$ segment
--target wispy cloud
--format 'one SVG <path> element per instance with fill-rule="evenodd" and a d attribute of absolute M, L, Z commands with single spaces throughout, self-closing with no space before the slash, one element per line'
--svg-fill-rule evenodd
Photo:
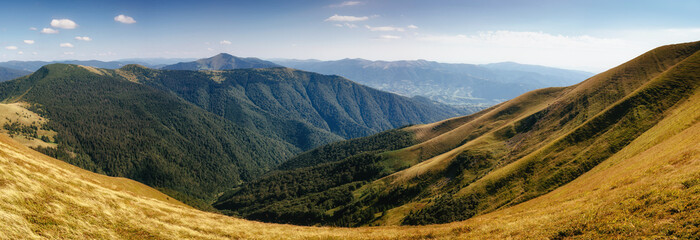
<path fill-rule="evenodd" d="M 325 21 L 347 22 L 365 21 L 369 19 L 369 17 L 365 16 L 357 17 L 359 16 L 344 16 L 336 14 L 324 20 Z"/>
<path fill-rule="evenodd" d="M 356 28 L 359 26 L 356 25 L 351 23 L 347 23 L 348 22 L 344 23 L 341 24 L 341 23 L 334 24 L 334 26 L 339 27 Z"/>
<path fill-rule="evenodd" d="M 25 44 L 29 44 L 30 45 L 35 43 L 35 41 L 33 40 L 23 40 L 23 41 Z"/>
<path fill-rule="evenodd" d="M 55 34 L 59 33 L 59 31 L 51 28 L 43 28 L 41 31 L 41 33 L 46 34 Z"/>
<path fill-rule="evenodd" d="M 378 38 L 388 40 L 401 39 L 401 37 L 400 36 L 392 35 L 382 35 Z"/>
<path fill-rule="evenodd" d="M 413 24 L 409 25 L 408 24 L 407 28 L 412 29 L 417 29 L 419 28 L 415 25 L 411 25 Z"/>
<path fill-rule="evenodd" d="M 371 31 L 392 31 L 403 32 L 406 30 L 403 28 L 390 26 L 386 26 L 374 27 L 367 25 L 364 26 Z"/>
<path fill-rule="evenodd" d="M 365 4 L 363 2 L 357 1 L 346 1 L 338 4 L 330 5 L 330 7 L 338 8 L 341 7 L 353 6 Z"/>
<path fill-rule="evenodd" d="M 225 45 L 230 45 L 233 43 L 227 40 L 223 40 L 219 42 L 220 44 Z"/>
<path fill-rule="evenodd" d="M 470 35 L 430 35 L 419 38 L 420 40 L 427 41 L 445 43 L 480 44 L 498 45 L 512 47 L 544 46 L 555 47 L 562 47 L 560 46 L 570 47 L 577 46 L 582 47 L 596 45 L 618 45 L 622 46 L 623 42 L 618 39 L 597 38 L 586 35 L 576 36 L 555 35 L 541 32 L 498 31 L 486 31 Z"/>
<path fill-rule="evenodd" d="M 19 48 L 16 46 L 6 46 L 5 49 L 10 50 L 16 50 Z"/>
<path fill-rule="evenodd" d="M 68 29 L 75 29 L 78 25 L 73 21 L 69 19 L 53 19 L 50 24 L 51 26 L 55 28 Z"/>
<path fill-rule="evenodd" d="M 86 36 L 76 36 L 75 39 L 81 41 L 92 41 L 92 39 L 90 37 Z"/>
<path fill-rule="evenodd" d="M 73 48 L 74 46 L 73 44 L 69 43 L 60 43 L 60 45 L 58 46 L 65 48 Z"/>
<path fill-rule="evenodd" d="M 135 19 L 129 16 L 128 16 L 121 14 L 115 17 L 114 16 L 114 21 L 126 24 L 132 24 L 136 23 Z"/>
<path fill-rule="evenodd" d="M 39 30 L 35 27 L 30 27 L 29 30 L 34 31 L 36 31 Z"/>

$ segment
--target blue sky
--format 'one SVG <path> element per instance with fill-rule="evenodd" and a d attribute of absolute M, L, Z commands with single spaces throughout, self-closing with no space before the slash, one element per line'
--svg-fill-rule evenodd
<path fill-rule="evenodd" d="M 346 58 L 364 58 L 374 60 L 406 60 L 421 59 L 457 63 L 484 63 L 509 61 L 599 72 L 619 64 L 654 47 L 666 44 L 700 40 L 700 1 L 639 1 L 496 1 L 404 0 L 308 1 L 272 0 L 243 1 L 54 1 L 23 0 L 0 3 L 0 61 L 80 59 L 114 60 L 125 58 L 202 58 L 225 52 L 244 57 L 313 59 L 330 60 Z"/>

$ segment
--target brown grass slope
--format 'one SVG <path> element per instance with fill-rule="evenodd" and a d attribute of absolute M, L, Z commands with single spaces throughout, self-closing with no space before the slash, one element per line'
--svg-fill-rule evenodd
<path fill-rule="evenodd" d="M 0 239 L 263 239 L 358 239 L 537 238 L 630 238 L 646 237 L 667 238 L 677 237 L 690 239 L 699 237 L 700 222 L 699 201 L 700 191 L 700 91 L 695 91 L 694 95 L 681 103 L 656 125 L 645 132 L 620 151 L 574 181 L 547 194 L 518 205 L 489 213 L 462 222 L 414 227 L 377 227 L 347 228 L 303 227 L 253 222 L 200 211 L 187 207 L 148 187 L 127 179 L 101 176 L 47 157 L 25 147 L 4 136 L 0 137 Z"/>
<path fill-rule="evenodd" d="M 376 197 L 377 193 L 367 193 L 368 189 L 385 188 L 379 196 L 391 194 L 394 189 L 420 189 L 421 193 L 409 203 L 390 210 L 377 217 L 375 224 L 420 224 L 456 221 L 507 206 L 511 206 L 551 191 L 579 176 L 622 149 L 642 133 L 656 124 L 678 103 L 688 98 L 700 84 L 700 41 L 657 48 L 626 63 L 571 87 L 542 89 L 525 94 L 519 97 L 471 116 L 449 119 L 438 123 L 411 127 L 418 137 L 428 141 L 408 148 L 385 154 L 399 161 L 417 165 L 379 180 L 359 190 L 356 194 L 368 198 Z M 466 205 L 455 210 L 457 214 L 443 212 L 444 207 L 453 205 Z M 414 219 L 408 222 L 403 220 L 406 215 Z"/>
<path fill-rule="evenodd" d="M 645 128 L 634 128 L 635 132 L 622 132 L 634 137 L 577 178 L 557 188 L 519 204 L 512 203 L 464 221 L 438 225 L 391 227 L 331 228 L 258 223 L 200 211 L 188 207 L 148 187 L 127 179 L 106 177 L 86 171 L 40 154 L 4 136 L 0 136 L 0 239 L 237 239 L 350 239 L 545 238 L 676 238 L 697 239 L 700 235 L 700 106 L 700 91 L 697 87 L 700 65 L 700 54 L 694 53 L 685 57 L 633 90 L 622 87 L 629 94 L 607 106 L 603 106 L 589 118 L 578 120 L 580 124 L 569 129 L 566 135 L 554 136 L 554 140 L 516 160 L 516 165 L 567 141 L 576 141 L 577 134 L 587 129 L 587 123 L 598 121 L 621 105 L 638 102 L 650 95 L 670 102 L 657 105 L 645 102 L 633 106 L 664 107 L 651 118 L 641 110 L 633 110 L 634 116 L 645 119 Z M 462 145 L 483 147 L 467 151 L 492 150 L 494 145 L 503 144 L 503 127 L 494 129 Z M 505 170 L 514 165 L 503 165 L 491 173 L 457 189 L 464 191 L 477 188 L 487 180 L 509 175 Z M 609 124 L 596 124 L 592 127 L 610 125 L 595 137 L 612 143 L 616 139 L 604 136 L 624 128 L 628 115 L 622 114 L 619 121 Z M 603 142 L 587 142 L 584 147 L 572 144 L 581 156 L 592 147 L 607 145 Z M 395 208 L 380 219 L 385 221 L 405 213 L 405 209 Z M 673 98 L 659 98 L 660 91 L 682 91 Z M 506 103 L 464 122 L 478 120 Z M 417 202 L 408 207 L 430 206 L 425 202 Z M 408 177 L 396 183 L 411 183 L 415 178 Z M 686 82 L 691 85 L 669 86 L 665 84 Z M 515 182 L 512 186 L 525 188 L 528 184 Z M 395 180 L 407 172 L 401 172 L 389 178 Z M 497 190 L 498 196 L 514 197 Z M 430 173 L 437 170 L 430 168 L 419 172 Z M 574 93 L 575 88 L 559 94 Z M 450 183 L 432 188 L 439 190 Z M 463 182 L 467 178 L 453 177 Z M 496 203 L 502 199 L 489 199 Z M 545 93 L 543 98 L 552 97 Z"/>

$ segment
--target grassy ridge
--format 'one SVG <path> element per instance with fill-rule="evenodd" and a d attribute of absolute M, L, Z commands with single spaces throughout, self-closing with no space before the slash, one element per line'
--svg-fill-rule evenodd
<path fill-rule="evenodd" d="M 672 238 L 697 239 L 700 235 L 697 230 L 700 187 L 697 180 L 700 161 L 700 91 L 669 112 L 664 119 L 612 156 L 577 179 L 549 193 L 515 206 L 498 210 L 463 221 L 446 224 L 423 226 L 340 228 L 294 226 L 253 222 L 200 211 L 187 207 L 148 187 L 128 179 L 108 177 L 86 171 L 40 154 L 25 147 L 4 136 L 0 136 L 0 216 L 3 220 L 0 230 L 0 239 L 42 239 L 49 238 L 72 239 L 347 239 L 495 239 L 514 238 L 519 239 L 604 238 Z"/>
<path fill-rule="evenodd" d="M 306 207 L 308 211 L 322 211 L 332 219 L 335 214 L 354 216 L 348 221 L 318 221 L 314 223 L 349 226 L 384 224 L 426 224 L 458 221 L 520 203 L 554 190 L 584 174 L 625 147 L 664 118 L 667 113 L 690 96 L 699 84 L 698 62 L 700 42 L 659 47 L 620 66 L 571 87 L 543 89 L 531 92 L 472 116 L 455 118 L 432 124 L 413 126 L 405 129 L 414 133 L 420 143 L 398 150 L 380 153 L 380 164 L 388 175 L 376 180 L 356 183 L 362 185 L 346 196 L 353 196 L 331 209 Z M 337 190 L 331 188 L 326 192 L 281 197 L 275 203 L 308 202 L 314 197 Z M 230 210 L 242 210 L 242 216 L 257 209 L 231 207 Z M 271 221 L 293 221 L 299 217 L 284 218 L 281 214 Z M 322 151 L 313 151 L 304 158 L 313 159 L 314 153 L 323 160 Z M 289 185 L 287 189 L 297 189 L 303 185 Z M 236 193 L 225 195 L 236 200 Z M 324 182 L 331 180 L 322 178 L 316 181 Z M 256 186 L 243 186 L 254 190 Z"/>

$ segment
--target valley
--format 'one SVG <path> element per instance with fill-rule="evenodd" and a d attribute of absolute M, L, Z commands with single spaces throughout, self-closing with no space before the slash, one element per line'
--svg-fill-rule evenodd
<path fill-rule="evenodd" d="M 192 209 L 153 189 L 128 179 L 107 177 L 80 169 L 32 150 L 5 136 L 0 137 L 0 215 L 5 219 L 0 238 L 34 238 L 167 239 L 175 238 L 220 239 L 240 238 L 255 239 L 314 239 L 329 238 L 360 239 L 543 238 L 642 238 L 646 237 L 693 238 L 697 235 L 698 209 L 697 196 L 699 188 L 697 170 L 700 166 L 700 126 L 698 122 L 700 94 L 697 89 L 664 114 L 664 118 L 640 134 L 628 144 L 579 177 L 547 193 L 513 206 L 500 208 L 464 221 L 429 226 L 391 226 L 350 228 L 306 227 L 255 222 Z M 450 126 L 451 120 L 442 124 L 427 125 L 434 131 L 424 131 L 420 136 L 428 137 L 442 131 L 439 126 Z"/>
<path fill-rule="evenodd" d="M 32 1 L 3 1 L 0 14 L 0 240 L 33 239 L 203 239 L 421 240 L 428 239 L 700 239 L 700 33 L 697 0 L 655 1 L 422 1 L 418 0 L 240 1 L 185 0 L 171 1 Z"/>

